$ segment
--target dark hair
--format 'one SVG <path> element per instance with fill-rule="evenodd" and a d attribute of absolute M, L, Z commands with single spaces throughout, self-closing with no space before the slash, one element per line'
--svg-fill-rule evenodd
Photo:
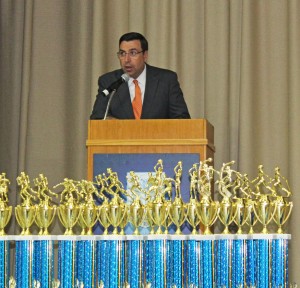
<path fill-rule="evenodd" d="M 119 40 L 119 47 L 122 41 L 128 41 L 139 40 L 141 44 L 141 47 L 143 51 L 148 51 L 148 42 L 145 37 L 141 34 L 136 32 L 130 32 L 121 36 Z"/>

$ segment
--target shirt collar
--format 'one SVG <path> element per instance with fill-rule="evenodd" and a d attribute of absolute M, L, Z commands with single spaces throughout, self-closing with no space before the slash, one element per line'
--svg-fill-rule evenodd
<path fill-rule="evenodd" d="M 135 80 L 138 80 L 139 84 L 145 85 L 146 81 L 146 65 L 145 65 L 144 69 L 137 79 Z M 129 81 L 129 85 L 131 85 L 134 79 L 135 78 L 130 77 Z"/>

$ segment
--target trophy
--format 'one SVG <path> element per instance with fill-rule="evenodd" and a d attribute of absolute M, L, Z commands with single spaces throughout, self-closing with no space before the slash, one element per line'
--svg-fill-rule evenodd
<path fill-rule="evenodd" d="M 292 193 L 287 180 L 282 175 L 281 177 L 280 171 L 278 167 L 276 167 L 275 170 L 275 174 L 269 186 L 267 186 L 272 193 L 272 197 L 276 198 L 271 203 L 271 204 L 274 208 L 273 220 L 277 224 L 278 228 L 277 233 L 283 233 L 282 227 L 286 222 L 290 216 L 292 210 L 293 204 L 294 203 L 290 202 L 284 201 L 284 198 L 288 198 L 290 197 Z M 281 195 L 283 194 L 282 193 L 286 194 L 285 197 Z M 281 183 L 283 179 L 284 183 Z"/>
<path fill-rule="evenodd" d="M 70 203 L 60 204 L 58 208 L 58 216 L 61 223 L 65 228 L 65 232 L 64 235 L 74 235 L 73 230 L 73 228 L 77 222 L 79 218 L 81 210 L 79 206 L 78 206 L 72 202 L 68 202 Z"/>
<path fill-rule="evenodd" d="M 220 194 L 223 198 L 220 204 L 219 210 L 218 217 L 220 221 L 225 227 L 223 231 L 223 234 L 228 234 L 229 232 L 228 226 L 232 223 L 236 213 L 235 206 L 233 206 L 231 201 L 232 193 L 230 190 L 233 186 L 234 188 L 235 183 L 232 179 L 232 175 L 235 171 L 231 169 L 231 165 L 233 165 L 235 161 L 230 161 L 232 162 L 224 163 L 219 173 L 219 180 L 217 181 L 218 185 L 218 190 Z"/>
<path fill-rule="evenodd" d="M 257 222 L 257 219 L 254 212 L 254 207 L 255 201 L 250 198 L 246 198 L 245 200 L 244 198 L 244 209 L 247 210 L 248 215 L 249 215 L 247 220 L 246 223 L 250 228 L 248 232 L 248 234 L 253 234 L 254 232 L 254 227 Z"/>
<path fill-rule="evenodd" d="M 58 208 L 58 216 L 61 223 L 65 228 L 65 232 L 64 235 L 74 235 L 73 228 L 77 222 L 80 216 L 81 210 L 81 206 L 77 203 L 79 203 L 79 199 L 81 195 L 78 190 L 76 183 L 71 179 L 65 178 L 64 182 L 57 184 L 54 188 L 62 185 L 64 188 L 61 194 L 61 199 L 60 204 Z"/>
<path fill-rule="evenodd" d="M 146 211 L 147 213 L 146 207 L 142 204 L 141 203 L 139 198 L 137 198 L 130 204 L 129 209 L 129 220 L 133 225 L 135 228 L 133 235 L 138 235 L 139 233 L 138 227 L 141 225 L 144 220 L 146 216 Z"/>
<path fill-rule="evenodd" d="M 42 174 L 40 174 L 38 178 L 34 179 L 34 182 L 38 189 L 37 190 L 37 197 L 40 203 L 35 206 L 36 208 L 36 214 L 35 221 L 38 227 L 40 228 L 39 235 L 49 235 L 48 229 L 51 224 L 53 221 L 56 211 L 56 205 L 52 205 L 51 202 L 51 198 L 49 195 L 57 197 L 57 194 L 56 194 L 51 191 L 50 190 L 48 186 L 48 181 L 46 177 Z"/>
<path fill-rule="evenodd" d="M 156 232 L 156 234 L 162 234 L 163 232 L 162 228 L 164 223 L 165 223 L 168 213 L 168 206 L 165 205 L 159 195 L 157 195 L 156 199 L 153 201 L 148 212 L 149 212 L 149 216 L 155 225 L 159 227 L 158 228 Z"/>
<path fill-rule="evenodd" d="M 235 211 L 234 222 L 237 224 L 238 228 L 237 234 L 243 234 L 242 227 L 248 220 L 250 216 L 251 210 L 251 206 L 244 205 L 243 199 L 239 198 L 233 203 L 233 208 Z"/>
<path fill-rule="evenodd" d="M 223 234 L 228 234 L 229 232 L 228 226 L 231 224 L 236 216 L 237 209 L 234 209 L 238 207 L 231 202 L 230 202 L 229 198 L 225 197 L 224 197 L 220 204 L 219 210 L 218 217 L 221 222 L 225 227 L 223 231 Z"/>
<path fill-rule="evenodd" d="M 165 207 L 165 209 L 166 217 L 164 227 L 165 225 L 165 232 L 163 233 L 168 234 L 169 232 L 169 228 L 173 223 L 172 218 L 171 220 L 170 213 L 171 205 L 172 205 L 171 201 L 168 200 L 163 203 Z M 151 234 L 154 234 L 154 227 L 153 228 L 153 233 Z M 154 223 L 152 219 L 153 227 L 154 225 Z M 147 218 L 151 218 L 150 216 Z M 150 213 L 149 215 L 151 215 Z"/>
<path fill-rule="evenodd" d="M 107 198 L 105 198 L 104 202 L 99 206 L 98 207 L 98 218 L 100 223 L 103 227 L 104 228 L 103 235 L 107 235 L 108 233 L 108 228 L 110 225 L 110 223 L 108 219 L 107 212 L 109 208 L 109 204 L 107 200 Z"/>
<path fill-rule="evenodd" d="M 196 199 L 190 199 L 190 201 L 187 205 L 187 213 L 186 218 L 188 222 L 192 227 L 192 233 L 194 236 L 197 232 L 196 228 L 199 224 L 200 223 L 200 219 L 197 213 L 197 204 L 198 206 Z"/>
<path fill-rule="evenodd" d="M 180 226 L 181 228 L 181 226 L 184 222 L 186 218 L 186 205 L 183 203 L 181 198 L 177 198 L 177 196 L 174 200 L 174 201 L 170 206 L 169 214 L 172 221 L 175 225 L 177 228 L 175 233 L 178 235 L 181 234 Z"/>
<path fill-rule="evenodd" d="M 15 211 L 16 219 L 20 227 L 22 228 L 21 235 L 31 235 L 30 228 L 32 225 L 35 219 L 36 214 L 36 210 L 35 206 L 32 205 L 31 200 L 36 198 L 31 193 L 36 193 L 30 186 L 30 181 L 28 175 L 27 176 L 24 172 L 20 172 L 22 173 L 17 177 L 17 182 L 20 187 L 21 187 L 20 192 L 20 196 L 22 200 L 21 206 L 20 204 L 15 207 Z"/>
<path fill-rule="evenodd" d="M 97 214 L 97 209 L 95 204 L 94 201 L 93 195 L 96 191 L 96 189 L 93 182 L 83 180 L 79 182 L 77 186 L 81 188 L 80 194 L 83 195 L 84 203 L 80 203 L 80 208 L 81 212 L 78 221 L 79 226 L 83 229 L 82 230 L 81 235 L 93 235 L 92 227 L 96 224 L 98 215 Z"/>
<path fill-rule="evenodd" d="M 200 222 L 204 227 L 204 235 L 208 235 L 212 234 L 209 227 L 213 225 L 216 221 L 219 209 L 219 202 L 215 201 L 211 201 L 207 196 L 203 196 L 198 206 L 196 211 L 199 217 L 200 221 Z"/>
<path fill-rule="evenodd" d="M 0 236 L 2 236 L 6 235 L 4 229 L 8 223 L 11 217 L 12 211 L 12 206 L 7 206 L 2 202 L 0 202 Z"/>
<path fill-rule="evenodd" d="M 282 198 L 281 196 L 277 196 L 277 198 L 272 203 L 273 207 L 274 205 L 274 210 L 273 219 L 277 225 L 278 227 L 277 233 L 281 234 L 283 233 L 282 226 L 285 224 L 289 217 L 291 213 L 293 207 L 293 203 L 291 202 L 285 203 Z"/>
<path fill-rule="evenodd" d="M 122 213 L 123 217 L 121 223 L 120 221 L 119 226 L 120 230 L 119 235 L 123 235 L 125 234 L 124 230 L 126 226 L 127 225 L 129 220 L 128 221 L 129 217 L 129 209 L 128 205 L 125 204 L 119 207 L 122 209 Z"/>
<path fill-rule="evenodd" d="M 94 203 L 87 203 L 87 204 L 83 204 L 80 206 L 81 210 L 80 216 L 78 222 L 82 229 L 81 235 L 93 235 L 92 227 L 96 224 L 98 215 L 97 214 L 97 209 Z"/>
<path fill-rule="evenodd" d="M 21 228 L 22 228 L 21 235 L 31 235 L 30 228 L 32 225 L 35 219 L 36 214 L 36 210 L 34 206 L 25 206 L 17 205 L 17 207 L 15 207 L 15 211 L 16 219 Z"/>
<path fill-rule="evenodd" d="M 120 224 L 123 220 L 125 215 L 126 210 L 124 208 L 125 204 L 122 202 L 118 201 L 116 197 L 112 199 L 112 200 L 109 204 L 107 209 L 106 210 L 108 220 L 110 223 L 114 228 L 113 233 L 114 235 L 118 234 L 118 228 Z"/>
<path fill-rule="evenodd" d="M 255 202 L 253 207 L 255 215 L 257 219 L 263 226 L 263 228 L 261 232 L 264 234 L 267 234 L 268 232 L 267 226 L 270 222 L 271 221 L 276 210 L 275 211 L 274 206 L 272 206 L 269 200 L 267 195 L 260 195 L 259 200 L 258 200 Z"/>
<path fill-rule="evenodd" d="M 7 194 L 8 190 L 8 186 L 10 183 L 10 181 L 6 178 L 6 174 L 4 173 L 3 172 L 0 176 L 0 236 L 6 235 L 4 229 L 8 223 L 11 217 L 12 211 L 12 206 L 8 206 L 8 199 Z"/>
<path fill-rule="evenodd" d="M 50 226 L 53 221 L 56 211 L 56 206 L 41 205 L 37 205 L 36 208 L 36 216 L 35 221 L 38 227 L 40 228 L 39 235 L 49 235 L 48 228 Z"/>

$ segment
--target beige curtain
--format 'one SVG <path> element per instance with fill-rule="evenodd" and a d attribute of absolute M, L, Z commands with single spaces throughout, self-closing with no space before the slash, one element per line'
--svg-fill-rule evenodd
<path fill-rule="evenodd" d="M 149 64 L 177 71 L 191 114 L 193 118 L 206 118 L 215 126 L 216 168 L 231 160 L 237 161 L 234 168 L 255 177 L 258 164 L 263 164 L 267 174 L 272 175 L 275 167 L 280 166 L 282 175 L 288 178 L 293 192 L 294 209 L 291 217 L 289 231 L 292 235 L 290 250 L 291 281 L 300 282 L 300 277 L 297 268 L 300 264 L 300 256 L 297 246 L 300 236 L 299 221 L 300 151 L 300 2 L 296 0 L 150 0 L 73 0 L 0 0 L 0 88 L 0 172 L 5 172 L 11 181 L 10 202 L 16 205 L 18 188 L 14 180 L 21 171 L 28 173 L 31 179 L 42 173 L 46 175 L 51 186 L 60 182 L 65 177 L 79 179 L 86 178 L 86 155 L 85 142 L 87 135 L 87 123 L 97 90 L 97 79 L 100 74 L 119 67 L 116 55 L 120 35 L 129 31 L 137 31 L 143 33 L 149 41 Z M 15 232 L 13 222 L 10 227 L 10 234 Z"/>

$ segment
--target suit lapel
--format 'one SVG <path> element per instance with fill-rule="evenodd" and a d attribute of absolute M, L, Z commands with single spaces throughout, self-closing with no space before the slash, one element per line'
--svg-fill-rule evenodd
<path fill-rule="evenodd" d="M 124 114 L 125 118 L 131 119 L 134 118 L 133 110 L 131 101 L 128 86 L 126 82 L 125 84 L 121 85 L 117 92 L 115 96 L 115 101 L 118 101 L 117 106 L 120 107 L 120 108 Z"/>
<path fill-rule="evenodd" d="M 156 93 L 158 84 L 158 80 L 153 73 L 153 71 L 151 68 L 151 66 L 147 65 L 146 78 L 146 84 L 144 96 L 143 106 L 141 118 L 147 118 L 147 115 L 151 115 L 151 111 L 152 111 L 154 106 Z"/>

